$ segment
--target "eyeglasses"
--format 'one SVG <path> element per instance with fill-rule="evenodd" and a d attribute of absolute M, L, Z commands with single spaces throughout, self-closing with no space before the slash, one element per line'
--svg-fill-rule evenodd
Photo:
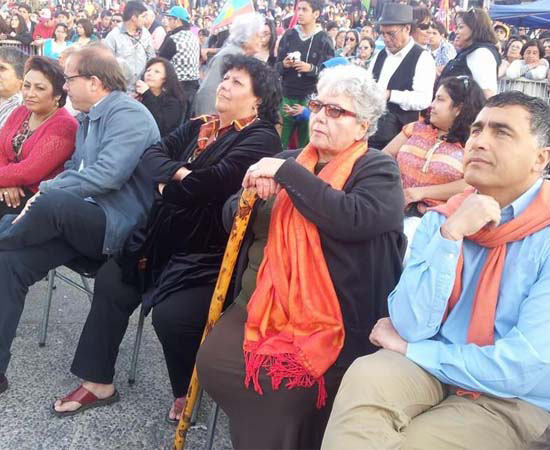
<path fill-rule="evenodd" d="M 124 20 L 120 19 L 111 19 L 112 22 L 116 23 L 120 23 Z"/>
<path fill-rule="evenodd" d="M 79 75 L 68 76 L 64 75 L 64 77 L 65 83 L 69 83 L 73 80 L 80 77 L 89 78 L 89 76 L 88 75 L 78 74 Z"/>
<path fill-rule="evenodd" d="M 369 50 L 372 48 L 369 46 L 359 46 L 359 49 L 362 50 Z"/>
<path fill-rule="evenodd" d="M 347 37 L 346 36 L 345 41 L 354 41 L 356 40 L 355 37 Z"/>
<path fill-rule="evenodd" d="M 384 38 L 394 39 L 398 33 L 404 29 L 404 27 L 394 31 L 380 31 L 379 34 L 380 35 Z"/>
<path fill-rule="evenodd" d="M 429 29 L 431 24 L 429 23 L 422 23 L 418 25 L 417 24 L 417 28 L 421 30 L 425 31 Z"/>
<path fill-rule="evenodd" d="M 319 113 L 324 107 L 327 116 L 336 119 L 344 115 L 355 117 L 357 116 L 356 113 L 347 110 L 337 105 L 331 104 L 326 104 L 321 102 L 313 99 L 308 102 L 308 108 L 314 113 Z"/>

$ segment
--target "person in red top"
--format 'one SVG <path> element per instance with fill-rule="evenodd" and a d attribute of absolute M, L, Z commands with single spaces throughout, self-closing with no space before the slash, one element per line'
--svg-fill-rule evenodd
<path fill-rule="evenodd" d="M 36 25 L 32 34 L 33 40 L 35 41 L 43 39 L 48 39 L 53 37 L 55 26 L 56 25 L 55 21 L 52 17 L 50 9 L 42 9 L 40 12 L 40 22 Z"/>
<path fill-rule="evenodd" d="M 38 189 L 38 184 L 43 180 L 52 178 L 62 170 L 65 161 L 69 159 L 74 150 L 77 122 L 64 108 L 66 94 L 63 88 L 65 81 L 63 72 L 57 63 L 44 57 L 37 56 L 28 60 L 25 69 L 25 74 L 22 91 L 23 104 L 13 111 L 0 131 L 0 218 L 6 214 L 17 214 L 22 210 L 26 202 Z"/>

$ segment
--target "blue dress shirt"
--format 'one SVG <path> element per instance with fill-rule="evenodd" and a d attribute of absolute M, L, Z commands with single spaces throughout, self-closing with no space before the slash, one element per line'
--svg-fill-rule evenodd
<path fill-rule="evenodd" d="M 495 320 L 495 344 L 482 347 L 467 343 L 467 335 L 475 292 L 488 250 L 469 240 L 454 241 L 443 238 L 439 229 L 446 219 L 442 214 L 431 211 L 424 216 L 412 243 L 411 256 L 398 284 L 389 297 L 389 309 L 392 323 L 402 338 L 409 342 L 406 356 L 444 383 L 504 398 L 519 398 L 550 411 L 550 229 L 549 226 L 521 240 L 507 244 L 507 254 L 501 282 Z M 501 225 L 520 215 L 536 197 L 542 184 L 540 179 L 527 191 L 512 203 L 501 210 Z M 464 256 L 461 296 L 445 322 L 441 323 L 455 281 L 456 267 L 462 244 Z"/>

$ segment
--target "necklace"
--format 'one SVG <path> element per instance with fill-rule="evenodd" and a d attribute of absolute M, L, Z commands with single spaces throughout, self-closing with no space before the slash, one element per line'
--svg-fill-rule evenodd
<path fill-rule="evenodd" d="M 32 120 L 37 116 L 33 114 L 35 113 L 31 113 L 31 116 L 29 120 L 29 128 L 32 132 L 33 131 L 37 128 L 43 123 L 47 120 L 56 112 L 58 108 L 54 107 L 52 111 L 47 114 L 38 124 L 34 125 L 34 123 L 37 119 Z"/>

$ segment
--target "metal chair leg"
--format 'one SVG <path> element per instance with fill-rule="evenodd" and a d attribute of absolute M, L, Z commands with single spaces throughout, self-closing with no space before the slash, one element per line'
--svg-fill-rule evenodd
<path fill-rule="evenodd" d="M 54 285 L 56 271 L 57 270 L 53 269 L 48 272 L 48 279 L 47 294 L 46 301 L 44 306 L 41 326 L 41 330 L 39 340 L 39 347 L 44 347 L 46 341 L 48 324 Z"/>
<path fill-rule="evenodd" d="M 136 336 L 134 346 L 131 362 L 129 377 L 128 382 L 131 385 L 135 383 L 136 374 L 138 357 L 141 344 L 144 322 L 144 310 L 142 305 L 140 309 L 140 313 L 136 332 Z"/>
<path fill-rule="evenodd" d="M 198 415 L 202 401 L 204 392 L 202 388 L 201 387 L 198 396 L 198 398 L 193 410 L 190 423 L 192 424 L 190 425 L 194 425 L 196 424 Z"/>
<path fill-rule="evenodd" d="M 213 401 L 212 409 L 209 416 L 207 428 L 208 430 L 206 448 L 208 450 L 212 450 L 215 434 L 216 425 L 219 412 L 219 405 Z"/>
<path fill-rule="evenodd" d="M 90 287 L 90 283 L 88 279 L 85 276 L 81 275 L 80 274 L 81 280 L 83 285 L 90 302 L 90 304 L 93 300 L 93 291 Z"/>

